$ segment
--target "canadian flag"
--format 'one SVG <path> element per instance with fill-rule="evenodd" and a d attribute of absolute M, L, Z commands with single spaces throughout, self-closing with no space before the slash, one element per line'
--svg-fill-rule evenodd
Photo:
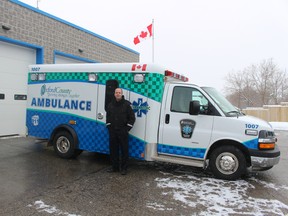
<path fill-rule="evenodd" d="M 136 45 L 142 41 L 148 38 L 152 37 L 153 27 L 153 25 L 151 24 L 146 27 L 148 28 L 142 31 L 141 32 L 140 34 L 135 37 L 133 43 L 134 41 L 135 46 Z"/>
<path fill-rule="evenodd" d="M 134 71 L 146 71 L 147 65 L 148 64 L 138 64 L 140 65 L 136 64 L 133 64 L 131 70 Z"/>

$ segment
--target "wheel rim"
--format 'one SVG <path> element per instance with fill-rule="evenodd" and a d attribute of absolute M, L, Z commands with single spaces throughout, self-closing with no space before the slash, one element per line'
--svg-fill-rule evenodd
<path fill-rule="evenodd" d="M 71 146 L 70 142 L 66 137 L 62 136 L 58 138 L 56 144 L 57 150 L 62 153 L 63 153 L 63 154 L 68 152 Z"/>
<path fill-rule="evenodd" d="M 216 159 L 216 166 L 218 170 L 222 173 L 227 175 L 228 174 L 232 174 L 236 172 L 239 166 L 239 162 L 237 158 L 234 154 L 227 152 L 222 152 Z"/>

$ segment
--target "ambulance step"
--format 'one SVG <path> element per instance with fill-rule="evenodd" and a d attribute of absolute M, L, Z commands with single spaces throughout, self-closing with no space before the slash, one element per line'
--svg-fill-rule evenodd
<path fill-rule="evenodd" d="M 161 155 L 157 155 L 159 156 L 154 156 L 153 155 L 152 160 L 163 162 L 178 164 L 186 165 L 190 166 L 199 167 L 204 167 L 204 161 L 190 159 L 188 158 L 181 158 L 173 156 Z"/>

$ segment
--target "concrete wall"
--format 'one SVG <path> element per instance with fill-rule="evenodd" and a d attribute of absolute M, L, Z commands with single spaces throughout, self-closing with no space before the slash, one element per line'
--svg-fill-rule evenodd
<path fill-rule="evenodd" d="M 139 53 L 122 45 L 80 27 L 49 14 L 16 0 L 0 0 L 0 36 L 6 37 L 11 39 L 36 45 L 36 46 L 43 47 L 44 53 L 43 63 L 54 63 L 54 56 L 55 52 L 68 54 L 96 62 L 139 62 Z M 2 26 L 10 27 L 10 30 L 3 30 Z M 79 52 L 80 48 L 84 52 Z"/>
<path fill-rule="evenodd" d="M 251 107 L 253 108 L 249 107 L 247 108 L 242 110 L 245 114 L 261 118 L 262 119 L 271 122 L 271 121 L 282 122 L 288 122 L 288 102 L 284 102 L 280 104 L 282 105 L 265 105 L 262 107 L 256 107 L 258 108 Z"/>

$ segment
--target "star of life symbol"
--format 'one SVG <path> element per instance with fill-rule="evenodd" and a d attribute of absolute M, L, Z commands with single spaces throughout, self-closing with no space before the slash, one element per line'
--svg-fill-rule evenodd
<path fill-rule="evenodd" d="M 143 102 L 143 98 L 138 98 L 138 102 L 134 101 L 133 100 L 132 106 L 132 110 L 133 108 L 134 113 L 137 113 L 137 117 L 142 117 L 142 113 L 143 114 L 147 115 L 148 111 L 149 109 L 150 111 L 150 108 L 146 100 L 146 102 Z"/>
<path fill-rule="evenodd" d="M 180 122 L 181 134 L 183 138 L 190 139 L 192 136 L 194 129 L 196 125 L 196 122 L 194 120 L 188 119 L 182 119 Z"/>
<path fill-rule="evenodd" d="M 192 132 L 192 128 L 189 126 L 184 126 L 182 130 L 184 134 L 188 135 L 188 134 Z"/>
<path fill-rule="evenodd" d="M 39 123 L 39 116 L 37 115 L 35 115 L 31 117 L 32 124 L 35 126 L 37 126 Z"/>

